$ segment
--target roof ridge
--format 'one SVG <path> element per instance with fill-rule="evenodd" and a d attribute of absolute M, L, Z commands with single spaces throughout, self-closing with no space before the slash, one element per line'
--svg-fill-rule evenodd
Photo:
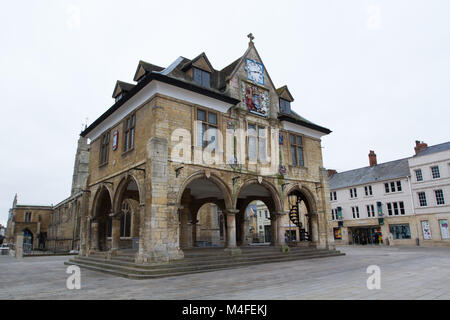
<path fill-rule="evenodd" d="M 408 160 L 413 157 L 411 156 L 412 157 L 408 157 L 395 160 L 385 162 L 381 163 L 378 164 L 372 167 L 368 166 L 366 166 L 349 170 L 345 171 L 339 172 L 336 173 L 329 177 L 331 177 L 337 175 L 354 171 L 359 170 L 365 169 L 368 168 L 374 168 L 378 167 L 382 165 L 388 164 L 394 162 L 398 162 L 406 160 Z"/>

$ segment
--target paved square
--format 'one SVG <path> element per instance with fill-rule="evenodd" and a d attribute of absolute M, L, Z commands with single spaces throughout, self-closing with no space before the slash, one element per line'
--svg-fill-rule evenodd
<path fill-rule="evenodd" d="M 146 280 L 132 280 L 81 269 L 81 290 L 67 290 L 65 281 L 69 275 L 65 273 L 67 267 L 63 263 L 70 257 L 36 257 L 17 260 L 7 256 L 0 256 L 0 299 L 270 299 L 434 299 L 450 299 L 450 267 L 450 248 L 355 247 L 340 247 L 347 256 L 259 265 L 249 267 L 167 278 Z M 365 284 L 369 275 L 365 272 L 369 265 L 378 265 L 381 269 L 381 290 L 368 290 Z"/>

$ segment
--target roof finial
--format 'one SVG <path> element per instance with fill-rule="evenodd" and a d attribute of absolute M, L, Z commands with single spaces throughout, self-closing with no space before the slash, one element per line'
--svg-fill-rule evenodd
<path fill-rule="evenodd" d="M 249 44 L 252 45 L 253 45 L 253 41 L 255 38 L 252 33 L 248 34 L 247 36 L 250 40 Z"/>

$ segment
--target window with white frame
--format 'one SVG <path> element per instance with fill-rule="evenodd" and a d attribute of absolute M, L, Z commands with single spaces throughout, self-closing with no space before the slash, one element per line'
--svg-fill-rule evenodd
<path fill-rule="evenodd" d="M 401 181 L 392 181 L 394 182 L 386 183 L 385 184 L 385 192 L 388 193 L 398 192 L 402 191 L 402 188 Z"/>
<path fill-rule="evenodd" d="M 422 207 L 428 206 L 427 205 L 427 201 L 425 192 L 418 192 L 419 205 Z"/>
<path fill-rule="evenodd" d="M 330 192 L 330 201 L 336 201 L 337 199 L 337 193 L 335 192 Z"/>
<path fill-rule="evenodd" d="M 357 198 L 357 189 L 355 188 L 351 188 L 350 191 L 350 198 Z"/>
<path fill-rule="evenodd" d="M 423 181 L 423 179 L 422 170 L 421 169 L 417 169 L 416 171 L 415 169 L 416 181 L 421 182 L 419 181 Z"/>
<path fill-rule="evenodd" d="M 360 218 L 359 211 L 359 207 L 357 206 L 351 207 L 352 209 L 352 214 L 354 219 L 358 219 Z"/>
<path fill-rule="evenodd" d="M 397 215 L 395 216 L 401 215 L 405 215 L 405 211 L 404 202 L 402 201 L 398 202 L 387 203 L 388 215 L 390 216 Z"/>
<path fill-rule="evenodd" d="M 333 221 L 338 220 L 338 213 L 337 209 L 333 209 L 331 210 L 332 212 L 332 219 Z"/>
<path fill-rule="evenodd" d="M 368 205 L 366 206 L 367 210 L 367 214 L 369 218 L 371 217 L 375 217 L 375 214 L 374 205 Z"/>
<path fill-rule="evenodd" d="M 372 186 L 365 186 L 365 195 L 368 196 L 373 195 L 372 190 Z"/>
<path fill-rule="evenodd" d="M 445 201 L 443 191 L 444 190 L 441 189 L 433 191 L 435 192 L 436 202 L 437 205 L 444 205 L 445 203 Z"/>
<path fill-rule="evenodd" d="M 439 168 L 438 166 L 435 166 L 431 167 L 432 178 L 435 179 L 440 178 L 440 173 Z"/>

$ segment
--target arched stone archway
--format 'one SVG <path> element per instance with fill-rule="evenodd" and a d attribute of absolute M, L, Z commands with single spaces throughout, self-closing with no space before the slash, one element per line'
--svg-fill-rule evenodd
<path fill-rule="evenodd" d="M 253 178 L 245 181 L 239 189 L 235 198 L 234 203 L 237 213 L 237 239 L 239 245 L 244 246 L 248 244 L 249 222 L 246 213 L 247 208 L 250 203 L 257 200 L 263 202 L 269 211 L 270 221 L 271 245 L 284 245 L 284 234 L 278 237 L 279 232 L 278 231 L 279 227 L 278 224 L 282 222 L 283 206 L 280 195 L 276 187 L 268 181 L 264 179 L 259 179 Z"/>
<path fill-rule="evenodd" d="M 198 212 L 205 204 L 211 204 L 215 206 L 219 209 L 221 214 L 226 214 L 232 207 L 231 194 L 227 185 L 217 176 L 213 174 L 208 174 L 204 171 L 200 171 L 193 174 L 184 181 L 181 186 L 177 198 L 177 203 L 179 210 L 179 226 L 180 230 L 179 235 L 180 247 L 184 248 L 195 247 L 197 244 L 197 225 L 199 221 Z M 226 238 L 229 239 L 228 235 Z"/>
<path fill-rule="evenodd" d="M 128 174 L 120 181 L 114 195 L 112 216 L 111 241 L 111 253 L 123 249 L 138 249 L 141 226 L 141 222 L 143 218 L 139 208 L 142 195 L 138 180 L 132 175 Z"/>
<path fill-rule="evenodd" d="M 313 193 L 308 188 L 295 185 L 288 189 L 285 204 L 289 212 L 289 218 L 293 225 L 293 230 L 295 233 L 290 233 L 291 241 L 294 242 L 298 242 L 315 243 L 318 233 L 317 204 Z"/>
<path fill-rule="evenodd" d="M 90 227 L 91 237 L 90 235 L 91 242 L 90 247 L 92 251 L 106 251 L 109 247 L 108 243 L 107 238 L 112 226 L 111 223 L 111 219 L 110 215 L 112 211 L 112 199 L 110 190 L 106 186 L 102 185 L 97 191 L 94 198 L 93 207 L 91 213 L 91 229 Z"/>

